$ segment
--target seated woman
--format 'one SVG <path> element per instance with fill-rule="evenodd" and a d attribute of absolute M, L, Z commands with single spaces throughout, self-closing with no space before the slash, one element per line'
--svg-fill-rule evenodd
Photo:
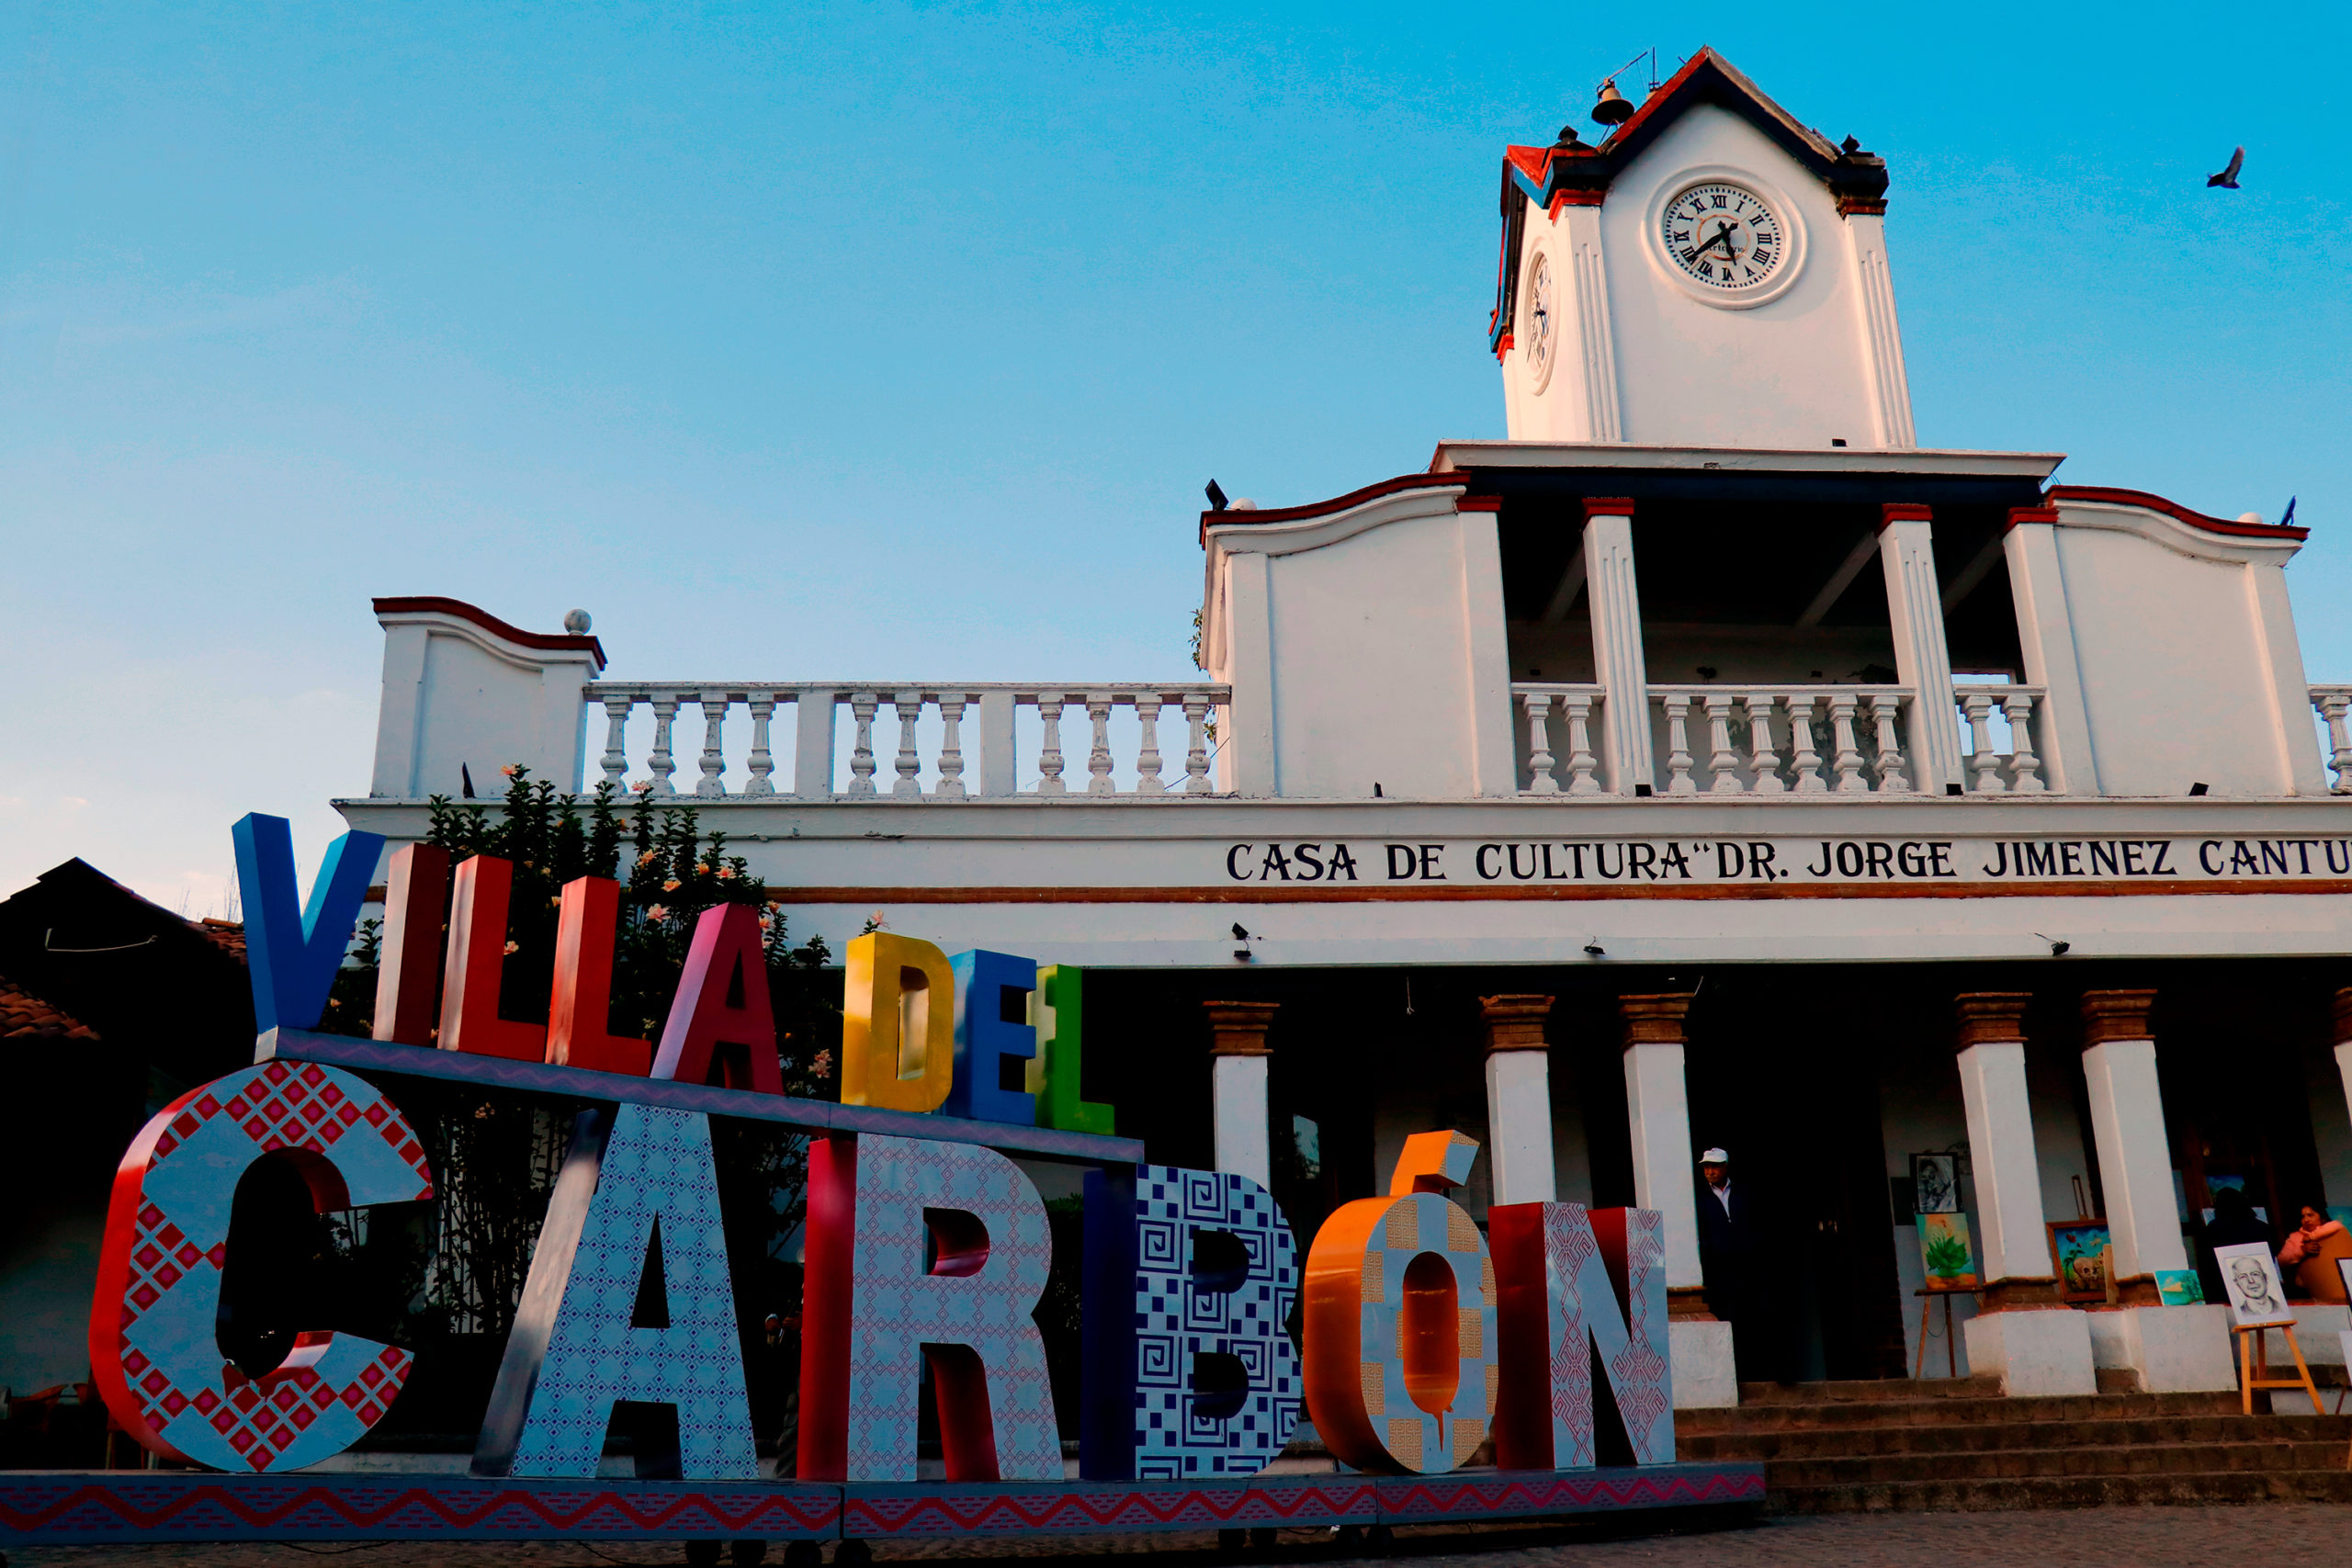
<path fill-rule="evenodd" d="M 2352 1235 L 2342 1223 L 2330 1219 L 2323 1209 L 2307 1204 L 2301 1209 L 2299 1227 L 2290 1234 L 2278 1257 L 2281 1270 L 2290 1281 L 2290 1293 L 2301 1299 L 2345 1304 L 2348 1297 L 2336 1264 L 2339 1259 L 2352 1258 Z"/>

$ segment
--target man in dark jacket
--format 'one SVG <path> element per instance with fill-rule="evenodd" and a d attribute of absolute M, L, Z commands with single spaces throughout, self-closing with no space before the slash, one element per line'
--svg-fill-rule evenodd
<path fill-rule="evenodd" d="M 1709 1309 L 1720 1319 L 1735 1324 L 1735 1354 L 1742 1379 L 1757 1378 L 1768 1355 L 1766 1315 L 1755 1292 L 1753 1276 L 1760 1242 L 1751 1193 L 1734 1181 L 1727 1150 L 1712 1146 L 1700 1155 L 1696 1204 L 1700 1249 Z"/>

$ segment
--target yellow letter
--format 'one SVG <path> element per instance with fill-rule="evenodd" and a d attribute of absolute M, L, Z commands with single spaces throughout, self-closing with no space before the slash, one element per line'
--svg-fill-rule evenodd
<path fill-rule="evenodd" d="M 934 943 L 886 932 L 874 932 L 854 939 L 847 947 L 842 1064 L 842 1103 L 922 1112 L 934 1111 L 947 1098 L 954 1071 L 954 978 L 947 958 Z"/>

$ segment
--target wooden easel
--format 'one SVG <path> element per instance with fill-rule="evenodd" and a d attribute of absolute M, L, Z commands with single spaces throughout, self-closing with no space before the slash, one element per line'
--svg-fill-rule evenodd
<path fill-rule="evenodd" d="M 1915 1381 L 1922 1377 L 1928 1347 L 1929 1324 L 1935 1298 L 1941 1297 L 1943 1303 L 1947 1348 L 1948 1374 L 1956 1378 L 1956 1347 L 1953 1337 L 1952 1298 L 1961 1295 L 1974 1296 L 1982 1292 L 1973 1288 L 1961 1287 L 1945 1289 L 1915 1289 L 1914 1295 L 1922 1299 L 1919 1345 L 1915 1365 Z"/>
<path fill-rule="evenodd" d="M 2314 1414 L 2323 1409 L 2317 1391 L 2296 1340 L 2291 1323 L 2255 1327 L 2236 1327 L 2232 1330 L 2237 1337 L 2241 1375 L 2243 1414 L 2253 1415 L 2253 1393 L 2256 1389 L 2303 1389 L 2311 1400 Z M 2284 1335 L 2299 1373 L 2295 1379 L 2267 1379 L 2266 1351 L 2262 1336 L 2273 1329 Z"/>

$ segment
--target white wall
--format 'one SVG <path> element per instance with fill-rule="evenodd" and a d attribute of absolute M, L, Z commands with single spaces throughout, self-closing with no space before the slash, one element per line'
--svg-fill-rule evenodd
<path fill-rule="evenodd" d="M 498 770 L 519 762 L 567 792 L 580 788 L 586 722 L 582 689 L 601 669 L 600 660 L 583 648 L 534 649 L 510 639 L 464 615 L 438 609 L 380 613 L 386 641 L 377 750 L 370 794 L 412 800 L 440 793 L 457 798 L 466 769 L 480 797 L 495 797 L 505 786 Z M 701 710 L 689 705 L 686 711 L 698 722 Z"/>

